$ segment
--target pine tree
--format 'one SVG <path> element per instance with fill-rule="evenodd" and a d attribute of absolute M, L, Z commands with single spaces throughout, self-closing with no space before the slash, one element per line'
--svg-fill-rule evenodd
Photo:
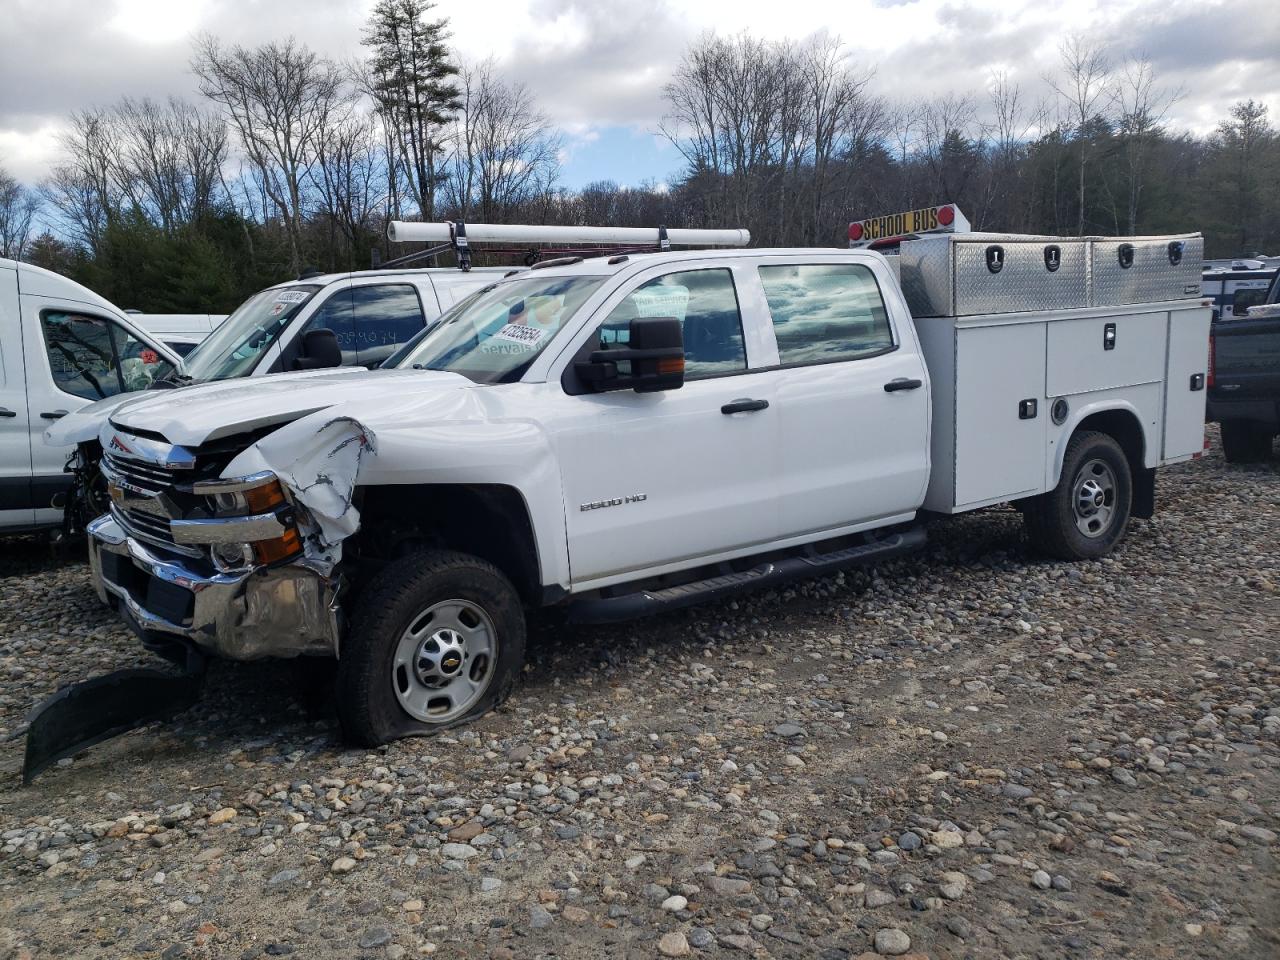
<path fill-rule="evenodd" d="M 423 220 L 434 219 L 435 191 L 444 178 L 438 158 L 442 148 L 441 134 L 443 126 L 460 106 L 459 90 L 454 80 L 458 69 L 447 60 L 447 19 L 429 20 L 428 15 L 435 5 L 429 0 L 378 0 L 372 11 L 362 42 L 370 51 L 368 66 L 370 92 L 378 104 L 393 161 L 391 179 L 400 171 Z M 392 214 L 398 215 L 397 191 L 392 190 Z"/>

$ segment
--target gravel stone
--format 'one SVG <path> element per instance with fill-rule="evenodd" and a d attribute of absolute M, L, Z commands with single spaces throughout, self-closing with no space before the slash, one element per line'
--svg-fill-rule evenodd
<path fill-rule="evenodd" d="M 874 944 L 876 952 L 882 955 L 895 956 L 904 954 L 911 948 L 911 940 L 905 932 L 896 928 L 886 928 L 877 931 L 874 937 Z"/>
<path fill-rule="evenodd" d="M 934 523 L 923 553 L 632 623 L 564 628 L 551 618 L 529 617 L 529 664 L 509 705 L 475 723 L 372 750 L 346 748 L 331 714 L 308 712 L 298 662 L 211 663 L 201 702 L 177 717 L 91 748 L 20 786 L 23 739 L 8 740 L 33 706 L 68 683 L 121 668 L 165 668 L 95 596 L 79 548 L 60 557 L 38 538 L 7 538 L 0 553 L 0 760 L 11 779 L 0 795 L 0 955 L 9 956 L 263 957 L 660 956 L 664 936 L 700 955 L 865 960 L 895 930 L 910 942 L 899 957 L 1153 957 L 1157 954 L 1269 960 L 1279 940 L 1280 839 L 1280 464 L 1226 465 L 1212 424 L 1205 457 L 1158 472 L 1155 519 L 1133 521 L 1124 546 L 1102 561 L 1061 564 L 1030 554 L 1016 510 L 998 507 Z"/>

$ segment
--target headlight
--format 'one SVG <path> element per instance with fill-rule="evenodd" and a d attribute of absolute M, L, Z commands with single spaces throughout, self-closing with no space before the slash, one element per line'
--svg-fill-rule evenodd
<path fill-rule="evenodd" d="M 264 565 L 289 559 L 302 552 L 303 546 L 294 518 L 292 504 L 276 474 L 264 472 L 246 477 L 199 482 L 193 485 L 192 492 L 210 498 L 216 515 L 197 536 L 211 535 L 213 526 L 221 527 L 216 539 L 208 539 L 215 562 L 225 568 L 242 568 L 254 560 Z M 265 532 L 264 525 L 279 534 L 266 538 L 253 536 L 251 532 Z"/>

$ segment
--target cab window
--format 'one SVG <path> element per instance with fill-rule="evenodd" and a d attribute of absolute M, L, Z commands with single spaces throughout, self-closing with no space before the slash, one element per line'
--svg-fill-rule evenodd
<path fill-rule="evenodd" d="M 626 345 L 629 341 L 630 322 L 635 317 L 676 317 L 682 321 L 686 363 L 685 379 L 690 380 L 743 371 L 747 363 L 740 310 L 731 270 L 716 268 L 670 273 L 644 283 L 617 305 L 598 329 L 598 341 L 601 349 Z"/>
<path fill-rule="evenodd" d="M 884 353 L 895 347 L 884 301 L 871 269 L 861 264 L 788 264 L 760 266 L 758 270 L 771 314 L 781 365 L 812 364 L 855 359 Z"/>
<path fill-rule="evenodd" d="M 1236 289 L 1232 303 L 1232 316 L 1237 317 L 1245 317 L 1250 307 L 1264 304 L 1267 292 L 1266 288 L 1253 288 L 1251 289 Z"/>
<path fill-rule="evenodd" d="M 321 304 L 301 332 L 325 328 L 331 329 L 337 337 L 344 365 L 370 366 L 381 362 L 424 328 L 425 317 L 417 291 L 412 285 L 402 284 L 356 286 L 337 291 Z"/>
<path fill-rule="evenodd" d="M 355 286 L 351 291 L 356 343 L 356 363 L 366 366 L 379 363 L 391 355 L 396 349 L 421 331 L 426 321 L 417 290 L 409 284 Z"/>
<path fill-rule="evenodd" d="M 45 311 L 41 315 L 41 328 L 53 378 L 57 388 L 69 394 L 90 400 L 102 399 L 119 393 L 143 389 L 172 371 L 172 366 L 153 347 L 139 340 L 113 321 L 93 315 Z"/>

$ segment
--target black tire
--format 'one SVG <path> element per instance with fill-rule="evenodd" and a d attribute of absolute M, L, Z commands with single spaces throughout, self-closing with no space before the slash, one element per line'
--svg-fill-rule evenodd
<path fill-rule="evenodd" d="M 1053 490 L 1029 500 L 1024 510 L 1024 520 L 1028 538 L 1036 549 L 1053 558 L 1064 560 L 1096 559 L 1109 553 L 1124 537 L 1130 517 L 1133 486 L 1130 466 L 1122 448 L 1110 435 L 1083 430 L 1069 440 L 1059 483 Z M 1082 483 L 1094 479 L 1095 497 L 1098 486 L 1093 471 L 1100 471 L 1103 476 L 1109 471 L 1111 494 L 1103 493 L 1107 510 L 1106 521 L 1097 520 L 1098 530 L 1087 533 L 1080 528 L 1082 524 L 1089 525 L 1090 516 L 1077 511 L 1076 499 L 1085 492 Z M 1087 476 L 1082 472 L 1088 465 L 1090 472 Z"/>
<path fill-rule="evenodd" d="M 1220 426 L 1224 457 L 1229 463 L 1253 463 L 1266 461 L 1271 457 L 1273 432 L 1268 425 L 1252 421 L 1234 420 L 1222 422 Z"/>
<path fill-rule="evenodd" d="M 356 745 L 373 747 L 407 736 L 427 735 L 465 723 L 494 709 L 508 697 L 523 666 L 527 630 L 519 595 L 508 579 L 494 565 L 470 555 L 449 551 L 424 551 L 397 560 L 363 590 L 341 644 L 337 683 L 337 707 L 344 738 Z M 397 647 L 405 633 L 435 604 L 448 600 L 460 600 L 480 609 L 492 624 L 496 647 L 483 693 L 464 713 L 436 723 L 408 713 L 393 685 L 405 677 L 393 671 Z"/>

